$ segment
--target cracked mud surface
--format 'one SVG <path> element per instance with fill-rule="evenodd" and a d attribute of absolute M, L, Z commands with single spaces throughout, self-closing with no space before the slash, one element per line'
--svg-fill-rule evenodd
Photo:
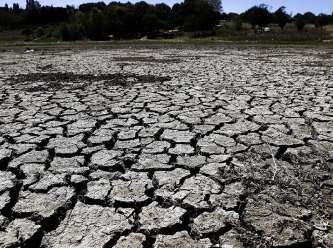
<path fill-rule="evenodd" d="M 329 49 L 236 49 L 228 48 L 190 49 L 137 49 L 62 51 L 43 51 L 30 54 L 7 52 L 1 54 L 0 81 L 0 247 L 156 247 L 333 247 L 333 177 L 333 60 Z"/>

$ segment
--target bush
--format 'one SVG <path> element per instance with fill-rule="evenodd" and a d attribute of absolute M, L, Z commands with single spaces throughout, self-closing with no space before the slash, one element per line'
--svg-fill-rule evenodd
<path fill-rule="evenodd" d="M 37 37 L 39 38 L 45 35 L 45 31 L 42 27 L 38 27 L 35 31 L 36 38 Z"/>
<path fill-rule="evenodd" d="M 235 31 L 241 31 L 242 27 L 242 20 L 240 16 L 236 16 L 232 17 L 232 26 Z"/>
<path fill-rule="evenodd" d="M 81 24 L 77 24 L 75 23 L 73 24 L 65 24 L 61 25 L 60 30 L 60 35 L 63 41 L 70 41 L 81 40 L 85 38 L 85 34 L 83 26 Z"/>
<path fill-rule="evenodd" d="M 27 36 L 33 35 L 31 34 L 33 33 L 32 30 L 30 28 L 26 28 L 22 30 L 21 34 Z"/>

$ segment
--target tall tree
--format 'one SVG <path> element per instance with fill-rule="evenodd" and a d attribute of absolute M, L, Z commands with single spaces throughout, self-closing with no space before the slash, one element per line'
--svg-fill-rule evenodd
<path fill-rule="evenodd" d="M 79 10 L 82 12 L 88 13 L 88 12 L 92 11 L 93 7 L 94 8 L 101 10 L 105 8 L 106 6 L 107 5 L 103 2 L 98 2 L 96 3 L 86 3 L 79 5 Z"/>
<path fill-rule="evenodd" d="M 321 31 L 321 39 L 323 39 L 323 27 L 328 25 L 330 22 L 330 16 L 322 13 L 317 16 L 317 26 L 319 26 Z"/>
<path fill-rule="evenodd" d="M 18 3 L 13 3 L 12 10 L 13 13 L 15 14 L 20 12 L 20 8 Z"/>
<path fill-rule="evenodd" d="M 103 14 L 99 9 L 95 8 L 93 8 L 91 12 L 90 11 L 89 16 L 87 20 L 87 24 L 86 25 L 88 38 L 92 39 L 93 40 L 101 40 L 105 39 L 104 26 L 105 28 Z"/>
<path fill-rule="evenodd" d="M 307 21 L 305 17 L 304 16 L 304 15 L 298 13 L 298 14 L 294 16 L 295 24 L 297 28 L 298 31 L 302 31 L 307 23 Z"/>
<path fill-rule="evenodd" d="M 258 6 L 255 6 L 247 10 L 243 15 L 244 19 L 249 22 L 252 26 L 253 28 L 258 25 L 258 26 L 262 27 L 268 24 L 272 21 L 272 14 L 269 12 L 268 7 L 267 5 L 262 4 Z"/>
<path fill-rule="evenodd" d="M 154 7 L 154 11 L 156 15 L 159 20 L 159 25 L 160 23 L 161 28 L 169 28 L 168 21 L 170 17 L 171 12 L 171 8 L 167 5 L 163 3 L 160 4 L 156 4 Z"/>
<path fill-rule="evenodd" d="M 212 30 L 218 22 L 221 13 L 215 11 L 206 1 L 200 0 L 185 0 L 182 6 L 183 10 L 183 27 L 185 31 L 195 31 Z"/>
<path fill-rule="evenodd" d="M 316 24 L 317 19 L 315 14 L 311 12 L 307 12 L 303 14 L 303 18 L 306 23 L 309 24 Z"/>
<path fill-rule="evenodd" d="M 222 12 L 222 4 L 221 0 L 208 0 L 208 4 L 211 6 L 214 11 L 219 13 Z"/>
<path fill-rule="evenodd" d="M 277 24 L 278 22 L 278 24 L 282 31 L 283 30 L 286 24 L 290 21 L 291 17 L 286 12 L 286 7 L 283 6 L 276 10 L 274 14 L 274 19 Z"/>
<path fill-rule="evenodd" d="M 317 17 L 317 25 L 322 28 L 323 27 L 329 24 L 330 22 L 330 16 L 326 14 L 321 13 L 321 15 L 320 13 Z"/>
<path fill-rule="evenodd" d="M 26 9 L 29 10 L 33 9 L 37 9 L 41 7 L 41 5 L 38 1 L 32 0 L 26 0 Z"/>

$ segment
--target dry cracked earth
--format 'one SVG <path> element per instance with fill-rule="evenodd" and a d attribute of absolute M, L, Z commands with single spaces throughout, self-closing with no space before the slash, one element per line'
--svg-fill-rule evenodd
<path fill-rule="evenodd" d="M 333 141 L 333 52 L 328 49 L 190 48 L 137 49 L 38 51 L 31 53 L 1 52 L 0 60 L 0 247 L 118 247 L 142 248 L 189 247 L 333 247 L 332 195 Z"/>

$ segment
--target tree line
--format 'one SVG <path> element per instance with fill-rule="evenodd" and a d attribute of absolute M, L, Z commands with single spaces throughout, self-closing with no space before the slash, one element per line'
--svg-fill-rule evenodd
<path fill-rule="evenodd" d="M 268 6 L 264 4 L 260 4 L 262 5 L 252 7 L 240 15 L 242 20 L 246 21 L 252 25 L 252 27 L 258 26 L 261 27 L 265 26 L 271 23 L 275 23 L 279 25 L 279 27 L 283 30 L 287 23 L 294 22 L 298 30 L 298 31 L 302 31 L 306 24 L 313 24 L 318 27 L 322 27 L 327 25 L 333 22 L 333 11 L 332 15 L 322 14 L 316 15 L 311 12 L 307 12 L 303 14 L 299 13 L 293 16 L 287 13 L 285 6 L 280 7 L 274 12 L 270 12 Z"/>
<path fill-rule="evenodd" d="M 255 30 L 263 27 L 271 23 L 277 23 L 283 29 L 287 23 L 294 22 L 299 31 L 303 30 L 304 26 L 311 23 L 321 27 L 333 22 L 333 15 L 320 14 L 316 15 L 310 12 L 293 16 L 287 13 L 285 7 L 281 7 L 274 12 L 270 11 L 267 5 L 254 6 L 241 14 L 231 13 L 223 13 L 222 10 L 221 0 L 185 0 L 184 2 L 175 4 L 171 7 L 163 3 L 153 5 L 142 1 L 134 4 L 114 2 L 107 4 L 103 2 L 82 4 L 77 8 L 70 6 L 63 7 L 41 6 L 38 1 L 32 0 L 27 0 L 25 8 L 20 7 L 17 3 L 9 7 L 6 3 L 5 7 L 0 7 L 0 30 L 15 29 L 23 29 L 23 34 L 30 35 L 33 33 L 37 36 L 57 36 L 63 40 L 78 40 L 82 39 L 103 40 L 110 38 L 139 38 L 145 36 L 151 36 L 157 33 L 161 30 L 177 30 L 189 32 L 213 30 L 220 20 L 227 20 L 239 23 L 246 22 L 251 24 Z"/>

